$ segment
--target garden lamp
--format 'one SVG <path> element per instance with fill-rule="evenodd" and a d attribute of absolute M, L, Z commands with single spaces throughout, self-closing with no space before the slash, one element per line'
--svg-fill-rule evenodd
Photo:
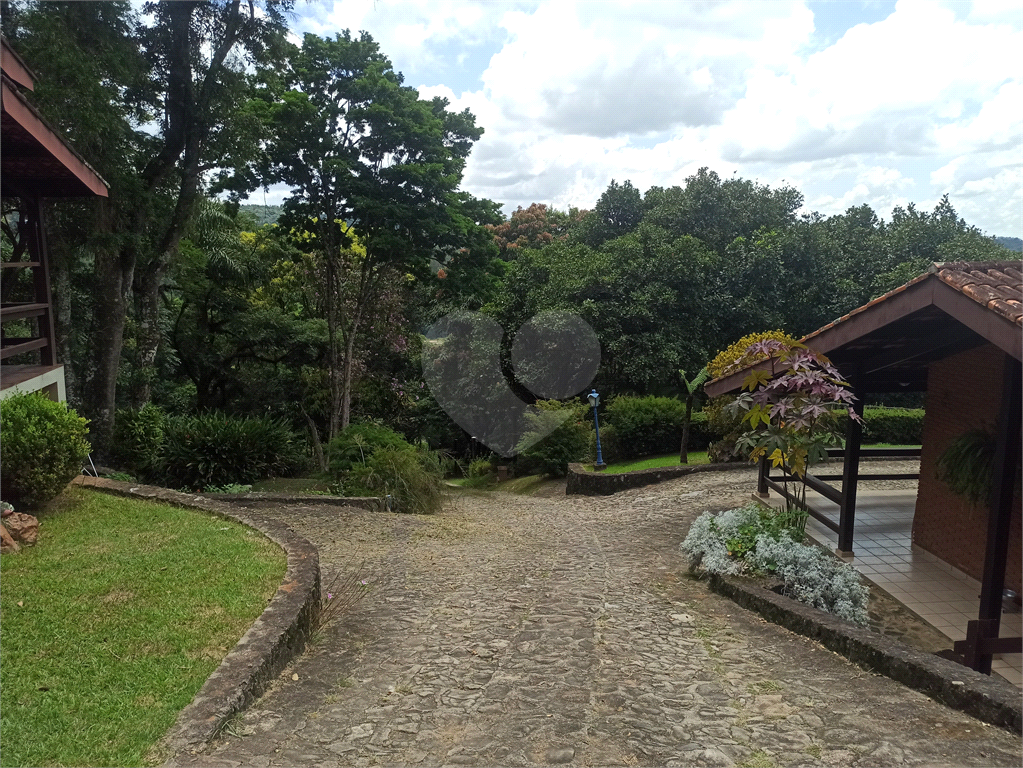
<path fill-rule="evenodd" d="M 599 423 L 597 410 L 600 400 L 599 395 L 594 388 L 587 397 L 588 402 L 593 409 L 596 437 L 596 461 L 594 465 L 594 471 L 601 471 L 607 468 L 602 459 L 601 447 L 599 429 Z"/>

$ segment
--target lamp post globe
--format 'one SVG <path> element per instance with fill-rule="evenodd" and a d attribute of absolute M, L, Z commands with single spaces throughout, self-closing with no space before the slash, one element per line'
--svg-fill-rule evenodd
<path fill-rule="evenodd" d="M 596 447 L 596 460 L 594 467 L 594 471 L 603 471 L 607 465 L 603 462 L 601 448 L 599 428 L 599 422 L 597 409 L 600 399 L 599 394 L 593 388 L 587 398 L 588 402 L 593 409 L 595 427 Z"/>

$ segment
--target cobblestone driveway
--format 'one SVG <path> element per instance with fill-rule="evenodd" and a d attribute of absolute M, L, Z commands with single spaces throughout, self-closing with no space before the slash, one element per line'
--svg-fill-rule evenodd
<path fill-rule="evenodd" d="M 686 765 L 1021 765 L 1020 738 L 947 708 L 891 680 L 867 673 L 813 642 L 764 622 L 688 578 L 677 548 L 692 519 L 703 510 L 733 507 L 748 498 L 754 474 L 729 472 L 698 475 L 605 498 L 515 496 L 502 493 L 462 494 L 440 516 L 418 517 L 314 506 L 287 506 L 276 511 L 320 548 L 324 573 L 362 562 L 374 586 L 365 601 L 313 645 L 253 707 L 235 720 L 197 765 Z"/>

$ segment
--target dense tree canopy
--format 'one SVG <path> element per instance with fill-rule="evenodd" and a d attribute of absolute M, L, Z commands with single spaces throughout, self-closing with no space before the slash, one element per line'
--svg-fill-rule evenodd
<path fill-rule="evenodd" d="M 179 415 L 210 410 L 281 417 L 310 436 L 310 454 L 354 420 L 380 419 L 414 437 L 461 451 L 472 444 L 431 395 L 420 364 L 424 343 L 441 365 L 461 369 L 456 384 L 477 397 L 472 406 L 485 415 L 487 391 L 499 391 L 516 407 L 542 396 L 515 377 L 558 380 L 547 368 L 563 363 L 556 351 L 540 362 L 514 358 L 518 329 L 565 330 L 574 314 L 591 326 L 601 347 L 596 384 L 606 398 L 625 393 L 690 396 L 678 371 L 697 372 L 718 352 L 748 333 L 777 328 L 799 337 L 921 273 L 932 261 L 1005 259 L 1010 253 L 961 219 L 946 196 L 929 212 L 909 204 L 887 213 L 862 205 L 830 217 L 804 211 L 800 191 L 700 169 L 677 186 L 639 190 L 628 180 L 613 180 L 589 211 L 533 203 L 504 217 L 497 202 L 479 199 L 460 189 L 466 162 L 483 129 L 469 111 L 452 112 L 444 99 L 420 99 L 369 35 L 306 36 L 298 47 L 287 41 L 287 1 L 217 2 L 105 3 L 3 3 L 2 30 L 40 77 L 31 99 L 46 118 L 73 136 L 73 145 L 111 183 L 108 201 L 53 203 L 48 210 L 60 358 L 67 368 L 69 399 L 91 419 L 100 450 L 117 407 L 154 402 Z M 471 316 L 486 330 L 486 371 L 464 359 L 476 348 L 424 338 L 427 329 L 456 325 Z M 279 184 L 290 192 L 264 227 L 238 209 L 248 193 Z M 20 253 L 16 207 L 4 200 L 4 260 Z M 0 288 L 6 300 L 18 287 L 6 273 Z M 461 309 L 475 313 L 457 321 L 443 319 Z"/>

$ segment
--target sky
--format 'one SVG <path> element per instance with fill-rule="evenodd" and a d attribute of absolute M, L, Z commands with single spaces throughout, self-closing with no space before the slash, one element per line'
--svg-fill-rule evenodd
<path fill-rule="evenodd" d="M 291 25 L 298 37 L 309 32 L 328 38 L 345 29 L 369 32 L 405 79 L 423 98 L 446 97 L 456 112 L 468 108 L 485 131 L 469 158 L 461 188 L 502 204 L 506 214 L 535 202 L 559 208 L 592 208 L 611 180 L 629 181 L 640 190 L 680 185 L 704 165 L 725 178 L 735 175 L 772 186 L 792 185 L 804 193 L 804 210 L 830 215 L 867 203 L 886 221 L 894 207 L 911 203 L 929 212 L 946 192 L 960 216 L 990 235 L 1023 237 L 1023 0 L 858 2 L 810 2 L 805 0 L 656 2 L 543 0 L 536 2 L 445 0 L 298 0 Z M 271 189 L 265 202 L 278 203 L 284 193 Z"/>

